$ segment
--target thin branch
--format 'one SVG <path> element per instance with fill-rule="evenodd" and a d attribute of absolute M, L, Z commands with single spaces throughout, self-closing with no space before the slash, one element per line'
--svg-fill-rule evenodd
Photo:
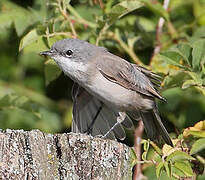
<path fill-rule="evenodd" d="M 71 19 L 66 12 L 66 9 L 62 9 L 60 1 L 58 1 L 58 4 L 59 10 L 63 16 L 65 20 L 67 20 L 69 23 L 72 33 L 75 38 L 77 38 L 77 36 L 78 36 L 76 32 L 73 24 Z"/>
<path fill-rule="evenodd" d="M 102 0 L 93 0 L 95 4 L 98 4 L 98 2 L 99 2 L 100 6 L 102 10 L 104 8 L 104 4 L 103 4 Z M 99 1 L 97 2 L 97 1 Z"/>
<path fill-rule="evenodd" d="M 75 16 L 73 17 L 76 17 L 75 21 L 88 26 L 92 28 L 96 28 L 94 27 L 98 26 L 94 23 L 88 21 L 81 17 L 76 11 L 69 3 L 67 6 L 67 8 L 70 12 L 71 13 Z"/>
<path fill-rule="evenodd" d="M 138 126 L 135 131 L 135 142 L 134 147 L 137 158 L 137 161 L 140 162 L 141 160 L 141 139 L 144 129 L 144 125 L 141 119 L 138 124 Z M 146 178 L 142 173 L 141 163 L 137 163 L 135 166 L 134 171 L 133 180 L 137 180 L 146 179 Z"/>
<path fill-rule="evenodd" d="M 136 64 L 141 65 L 145 66 L 144 65 L 136 55 L 132 48 L 131 48 L 125 43 L 124 42 L 119 36 L 114 33 L 110 31 L 111 32 L 107 32 L 104 36 L 106 36 L 101 38 L 102 39 L 109 38 L 114 40 L 118 42 L 120 46 L 124 49 L 133 60 Z"/>
<path fill-rule="evenodd" d="M 65 36 L 70 37 L 71 35 L 71 33 L 69 32 L 52 32 L 54 33 L 50 33 L 46 35 L 42 35 L 45 37 L 49 37 L 58 36 Z"/>
<path fill-rule="evenodd" d="M 156 37 L 157 45 L 155 47 L 150 63 L 151 63 L 154 56 L 160 52 L 161 46 L 161 40 L 160 42 L 162 32 L 163 26 L 165 22 L 164 18 L 160 17 L 160 18 L 157 25 L 156 30 Z M 164 0 L 164 2 L 163 6 L 165 10 L 167 10 L 169 5 L 170 0 Z"/>

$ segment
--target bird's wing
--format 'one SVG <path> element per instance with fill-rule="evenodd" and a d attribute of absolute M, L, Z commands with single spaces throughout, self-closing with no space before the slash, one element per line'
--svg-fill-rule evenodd
<path fill-rule="evenodd" d="M 105 78 L 126 88 L 137 92 L 150 97 L 156 97 L 160 99 L 166 101 L 163 97 L 162 98 L 156 89 L 154 84 L 157 84 L 157 82 L 160 82 L 159 76 L 146 69 L 142 67 L 128 62 L 116 56 L 110 54 L 108 55 L 101 56 L 101 61 L 97 61 L 97 68 Z M 143 121 L 148 137 L 152 140 L 158 139 L 160 133 L 167 144 L 173 146 L 172 142 L 166 130 L 161 121 L 156 105 L 155 105 L 152 110 L 148 111 L 141 111 L 127 112 L 129 116 L 133 119 L 139 119 L 140 116 Z"/>
<path fill-rule="evenodd" d="M 94 136 L 99 135 L 105 135 L 110 129 L 117 121 L 118 112 L 109 108 L 102 102 L 90 94 L 83 88 L 76 83 L 74 83 L 72 91 L 73 105 L 73 113 L 72 128 L 72 132 L 81 133 L 86 133 L 90 134 Z M 119 124 L 107 137 L 111 139 L 115 139 L 115 137 L 119 139 L 124 139 L 125 137 L 125 133 L 123 127 Z M 126 117 L 122 124 L 129 128 L 133 125 L 131 120 L 127 117 Z"/>
<path fill-rule="evenodd" d="M 102 60 L 97 62 L 97 67 L 98 69 L 104 77 L 111 81 L 116 83 L 126 88 L 140 93 L 148 96 L 155 97 L 156 97 L 162 100 L 165 100 L 159 93 L 155 87 L 153 81 L 160 82 L 159 77 L 159 76 L 144 68 L 128 62 L 118 57 L 111 54 L 107 55 L 101 56 Z"/>

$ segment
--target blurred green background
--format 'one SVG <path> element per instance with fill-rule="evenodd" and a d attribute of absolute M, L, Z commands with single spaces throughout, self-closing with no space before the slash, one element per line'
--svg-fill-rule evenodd
<path fill-rule="evenodd" d="M 46 50 L 47 46 L 38 47 L 32 46 L 33 51 L 24 52 L 23 50 L 19 52 L 20 39 L 34 27 L 42 25 L 48 17 L 54 15 L 44 10 L 46 3 L 38 0 L 29 1 L 13 0 L 0 3 L 0 42 L 1 46 L 0 51 L 0 125 L 2 129 L 8 128 L 15 129 L 24 129 L 28 130 L 37 128 L 50 133 L 67 131 L 70 129 L 72 104 L 70 93 L 73 82 L 62 74 L 56 79 L 47 85 L 45 79 L 45 59 L 39 56 L 38 52 Z M 205 98 L 199 92 L 192 88 L 183 90 L 179 87 L 170 88 L 165 86 L 161 93 L 167 98 L 168 103 L 159 104 L 161 114 L 166 125 L 170 131 L 180 132 L 183 128 L 194 125 L 197 121 L 205 119 Z M 140 40 L 135 42 L 134 51 L 140 60 L 148 65 L 156 43 L 155 37 L 156 27 L 158 21 L 159 15 L 154 13 L 149 8 L 141 8 L 134 11 L 117 22 L 113 29 L 115 32 L 117 28 L 122 30 L 122 39 L 126 41 L 132 41 L 135 36 Z M 169 14 L 171 21 L 175 28 L 178 38 L 174 41 L 178 41 L 186 35 L 192 37 L 194 33 L 200 31 L 205 34 L 203 26 L 204 24 L 203 16 L 199 19 L 195 18 L 204 11 L 202 7 L 198 7 L 198 3 L 202 3 L 205 8 L 205 1 L 189 0 L 185 2 L 182 0 L 174 0 L 170 2 Z M 103 14 L 102 10 L 99 4 L 94 1 L 76 1 L 70 2 L 83 17 L 95 22 L 95 16 Z M 102 45 L 108 47 L 111 52 L 132 61 L 128 54 L 117 43 L 112 40 L 104 40 Z M 83 27 L 78 27 L 77 30 L 81 39 L 86 39 L 92 42 L 94 38 L 94 33 L 88 33 L 89 28 Z M 165 45 L 161 48 L 166 49 L 174 44 L 173 40 L 168 37 L 170 32 L 165 28 L 165 33 L 162 35 L 161 40 Z M 153 65 L 149 65 L 155 71 L 168 72 L 165 62 L 154 62 Z M 28 23 L 24 13 L 35 11 L 42 12 L 33 21 Z M 118 2 L 110 1 L 112 5 Z M 88 13 L 85 9 L 90 8 Z M 104 1 L 104 6 L 108 6 Z M 177 81 L 181 81 L 180 77 Z"/>
<path fill-rule="evenodd" d="M 126 7 L 127 9 L 117 6 L 121 1 L 112 0 L 108 1 L 86 0 L 67 1 L 53 0 L 48 1 L 34 0 L 22 1 L 24 0 L 2 0 L 0 4 L 0 118 L 0 129 L 21 129 L 28 130 L 35 129 L 39 129 L 45 132 L 56 133 L 69 132 L 72 118 L 72 105 L 71 94 L 72 81 L 59 71 L 55 64 L 51 60 L 47 61 L 37 54 L 41 51 L 46 50 L 57 40 L 68 37 L 76 37 L 107 47 L 111 52 L 124 58 L 131 62 L 135 62 L 144 66 L 160 74 L 164 77 L 163 86 L 160 90 L 163 96 L 167 99 L 167 103 L 158 103 L 163 122 L 173 137 L 177 137 L 186 127 L 192 126 L 197 122 L 205 119 L 205 105 L 204 56 L 204 46 L 201 45 L 201 60 L 198 64 L 199 67 L 195 67 L 193 63 L 194 56 L 193 52 L 191 60 L 192 66 L 184 64 L 176 54 L 171 56 L 166 54 L 170 59 L 166 59 L 160 58 L 156 53 L 153 57 L 153 52 L 156 46 L 160 43 L 162 52 L 174 47 L 181 43 L 192 43 L 205 37 L 205 0 L 170 0 L 168 11 L 163 10 L 162 5 L 164 1 L 141 1 L 142 5 L 133 0 L 133 6 Z M 158 20 L 162 15 L 166 20 L 163 31 L 160 35 L 159 43 L 156 39 L 156 32 Z M 128 137 L 124 143 L 132 145 L 133 132 L 128 132 Z M 66 12 L 68 16 L 63 16 L 64 6 L 68 6 Z M 62 8 L 59 8 L 59 1 Z M 199 46 L 195 46 L 196 51 Z M 72 25 L 75 27 L 73 32 Z M 151 176 L 148 172 L 149 168 L 146 172 Z"/>

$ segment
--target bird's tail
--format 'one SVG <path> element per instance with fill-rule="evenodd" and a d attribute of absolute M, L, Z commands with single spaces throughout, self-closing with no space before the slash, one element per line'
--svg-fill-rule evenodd
<path fill-rule="evenodd" d="M 161 121 L 157 107 L 155 107 L 155 108 L 149 111 L 138 112 L 138 114 L 140 114 L 142 120 L 148 137 L 149 138 L 154 141 L 158 140 L 159 136 L 161 135 L 165 142 L 169 145 L 173 146 L 173 144 L 171 140 L 167 131 Z M 134 119 L 136 119 L 135 117 Z"/>

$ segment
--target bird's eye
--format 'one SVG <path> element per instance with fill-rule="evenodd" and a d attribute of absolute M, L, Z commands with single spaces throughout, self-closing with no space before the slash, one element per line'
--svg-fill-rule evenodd
<path fill-rule="evenodd" d="M 66 53 L 67 56 L 71 56 L 73 53 L 73 51 L 71 50 L 67 50 Z"/>

